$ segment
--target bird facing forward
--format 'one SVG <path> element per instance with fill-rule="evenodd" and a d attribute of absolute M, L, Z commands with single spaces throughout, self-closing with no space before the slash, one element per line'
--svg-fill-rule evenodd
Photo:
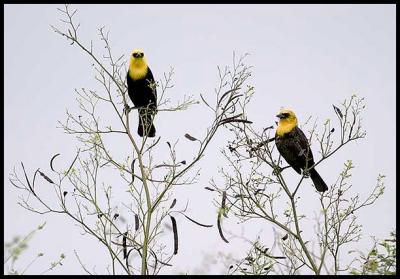
<path fill-rule="evenodd" d="M 297 173 L 301 174 L 301 170 L 307 169 L 312 180 L 318 192 L 323 192 L 329 189 L 326 184 L 318 173 L 314 168 L 308 169 L 314 165 L 313 155 L 308 143 L 308 139 L 303 132 L 297 125 L 297 119 L 294 112 L 286 109 L 282 109 L 277 116 L 279 120 L 278 126 L 276 130 L 275 140 L 278 151 L 287 162 Z"/>
<path fill-rule="evenodd" d="M 157 95 L 153 74 L 147 64 L 143 51 L 139 49 L 135 49 L 131 54 L 129 69 L 127 75 L 127 80 L 128 94 L 136 109 L 138 109 L 139 120 L 138 129 L 137 131 L 140 136 L 155 137 L 156 130 L 153 124 L 154 117 L 156 113 Z"/>

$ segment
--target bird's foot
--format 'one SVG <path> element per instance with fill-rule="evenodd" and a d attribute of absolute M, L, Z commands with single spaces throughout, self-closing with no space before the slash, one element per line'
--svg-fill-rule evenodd
<path fill-rule="evenodd" d="M 310 177 L 310 173 L 309 170 L 303 170 L 303 176 L 306 178 Z"/>
<path fill-rule="evenodd" d="M 283 171 L 285 169 L 289 167 L 291 166 L 289 166 L 281 167 L 277 166 L 276 167 L 273 171 L 272 174 L 276 176 L 277 175 Z"/>
<path fill-rule="evenodd" d="M 132 109 L 132 108 L 128 106 L 130 105 L 125 104 L 123 111 L 123 114 L 128 114 Z"/>

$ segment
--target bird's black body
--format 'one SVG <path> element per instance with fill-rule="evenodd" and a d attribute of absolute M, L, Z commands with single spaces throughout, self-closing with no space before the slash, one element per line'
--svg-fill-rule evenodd
<path fill-rule="evenodd" d="M 314 161 L 312 152 L 309 146 L 307 138 L 301 129 L 296 126 L 290 131 L 281 136 L 276 135 L 275 139 L 276 145 L 278 150 L 282 156 L 287 162 L 297 173 L 301 174 L 301 170 L 307 169 L 314 165 Z M 309 170 L 310 176 L 315 186 L 318 191 L 323 192 L 327 190 L 328 188 L 326 184 L 315 169 L 315 168 Z"/>
<path fill-rule="evenodd" d="M 149 137 L 154 137 L 156 132 L 152 119 L 153 119 L 156 112 L 157 95 L 154 78 L 150 68 L 148 68 L 147 73 L 143 78 L 135 80 L 131 78 L 128 70 L 127 77 L 128 94 L 133 103 L 135 107 L 138 107 L 139 120 L 138 131 L 139 136 L 143 137 L 145 134 Z"/>

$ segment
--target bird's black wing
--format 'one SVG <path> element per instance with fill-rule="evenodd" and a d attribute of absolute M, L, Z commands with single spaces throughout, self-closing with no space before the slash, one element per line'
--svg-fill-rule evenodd
<path fill-rule="evenodd" d="M 277 136 L 275 140 L 276 144 L 278 150 L 282 156 L 293 169 L 301 175 L 301 169 L 304 169 L 306 166 L 309 167 L 314 164 L 313 159 L 312 153 L 309 147 L 307 138 L 300 128 L 296 127 L 291 131 L 282 136 Z"/>
<path fill-rule="evenodd" d="M 276 136 L 275 141 L 278 150 L 281 155 L 286 161 L 297 173 L 301 174 L 301 165 L 303 165 L 299 162 L 299 158 L 298 155 L 300 151 L 299 145 L 294 137 L 292 132 L 289 132 L 282 136 Z"/>
<path fill-rule="evenodd" d="M 307 163 L 307 168 L 311 167 L 314 163 L 313 156 L 312 152 L 310 148 L 308 139 L 302 130 L 296 126 L 294 130 L 292 131 L 297 139 L 297 143 L 298 145 L 301 150 L 299 155 L 300 157 L 301 155 L 304 166 L 302 168 L 306 168 L 306 161 Z"/>

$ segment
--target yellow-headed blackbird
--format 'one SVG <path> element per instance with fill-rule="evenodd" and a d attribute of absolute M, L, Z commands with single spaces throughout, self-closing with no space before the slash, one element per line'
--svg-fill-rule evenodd
<path fill-rule="evenodd" d="M 282 109 L 277 116 L 280 120 L 276 131 L 275 140 L 278 151 L 287 162 L 297 173 L 301 174 L 301 170 L 308 169 L 314 165 L 314 161 L 312 152 L 309 146 L 308 140 L 303 132 L 297 125 L 297 119 L 294 112 L 286 109 Z M 309 170 L 310 176 L 318 192 L 323 192 L 329 189 L 328 187 L 316 170 L 313 168 Z"/>
<path fill-rule="evenodd" d="M 139 118 L 138 133 L 140 137 L 146 136 L 151 137 L 155 137 L 156 130 L 153 124 L 153 120 L 156 112 L 157 96 L 153 74 L 148 66 L 142 50 L 134 49 L 130 58 L 130 64 L 127 77 L 128 94 L 134 105 L 138 110 Z"/>

